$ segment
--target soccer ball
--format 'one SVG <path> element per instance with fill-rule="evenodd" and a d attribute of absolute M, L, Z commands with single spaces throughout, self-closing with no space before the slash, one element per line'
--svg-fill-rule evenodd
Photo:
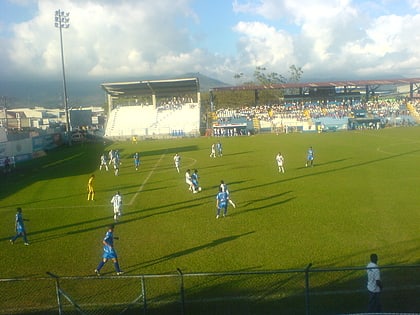
<path fill-rule="evenodd" d="M 198 187 L 198 191 L 200 191 L 201 193 L 202 189 L 201 187 L 200 187 Z"/>

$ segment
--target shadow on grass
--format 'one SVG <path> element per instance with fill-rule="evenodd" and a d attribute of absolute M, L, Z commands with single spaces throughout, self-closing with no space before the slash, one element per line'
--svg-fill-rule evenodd
<path fill-rule="evenodd" d="M 28 231 L 28 237 L 31 243 L 38 243 L 69 236 L 69 235 L 80 234 L 95 230 L 108 228 L 109 224 L 114 223 L 112 216 L 112 213 L 109 216 L 76 222 L 75 223 L 67 224 L 37 231 Z M 163 215 L 188 209 L 192 207 L 203 205 L 205 203 L 200 202 L 200 198 L 189 200 L 166 205 L 147 208 L 133 211 L 123 214 L 123 219 L 116 224 L 121 225 L 145 219 L 151 217 Z M 47 235 L 43 236 L 43 234 L 70 229 L 72 228 L 78 228 L 76 229 L 51 235 Z M 79 227 L 88 224 L 95 224 L 94 226 L 83 228 Z M 169 207 L 170 209 L 157 212 L 153 212 L 160 209 Z M 0 239 L 0 241 L 10 240 L 10 236 Z M 209 198 L 201 198 L 205 200 Z M 103 208 L 103 205 L 98 206 Z M 39 238 L 35 236 L 40 235 Z"/>
<path fill-rule="evenodd" d="M 76 144 L 70 147 L 63 146 L 48 152 L 46 156 L 18 164 L 13 173 L 6 176 L 0 172 L 0 199 L 12 194 L 26 187 L 31 185 L 35 182 L 52 180 L 57 178 L 72 177 L 90 174 L 96 171 L 100 164 L 100 157 L 104 151 L 107 155 L 109 149 L 101 142 L 80 145 Z M 190 146 L 184 146 L 174 147 L 158 150 L 145 151 L 140 154 L 143 156 L 149 156 L 167 154 L 171 154 L 177 152 L 185 152 L 198 150 L 197 146 L 194 145 Z M 131 158 L 130 154 L 124 153 L 124 149 L 120 149 L 121 155 Z M 116 145 L 111 145 L 115 149 L 117 149 Z"/>
<path fill-rule="evenodd" d="M 250 231 L 252 232 L 242 233 L 244 234 L 234 235 L 217 239 L 209 243 L 204 244 L 194 247 L 183 250 L 170 254 L 151 260 L 139 263 L 131 266 L 128 266 L 124 269 L 131 272 L 135 271 L 141 268 L 147 267 L 161 263 L 170 260 L 197 252 L 206 249 L 212 248 L 228 242 L 233 241 L 239 238 L 255 233 L 255 231 Z"/>

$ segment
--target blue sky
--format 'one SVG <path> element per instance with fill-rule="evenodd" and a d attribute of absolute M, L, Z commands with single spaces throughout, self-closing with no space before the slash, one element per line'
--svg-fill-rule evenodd
<path fill-rule="evenodd" d="M 301 67 L 303 71 L 303 80 L 316 80 L 366 78 L 420 77 L 420 0 L 386 0 L 372 1 L 350 0 L 199 0 L 65 0 L 0 0 L 0 71 L 3 80 L 17 81 L 25 79 L 44 80 L 61 76 L 61 60 L 58 29 L 54 27 L 55 10 L 60 9 L 70 13 L 70 28 L 63 31 L 66 71 L 69 80 L 88 79 L 107 81 L 123 78 L 173 77 L 179 75 L 198 72 L 231 84 L 240 84 L 232 78 L 237 73 L 244 73 L 244 80 L 251 79 L 256 66 L 263 66 L 270 72 L 275 72 L 287 76 L 290 65 Z"/>

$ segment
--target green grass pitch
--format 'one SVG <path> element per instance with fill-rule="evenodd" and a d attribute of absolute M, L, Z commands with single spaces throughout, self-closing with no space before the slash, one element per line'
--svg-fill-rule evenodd
<path fill-rule="evenodd" d="M 43 276 L 49 271 L 59 275 L 76 276 L 92 275 L 102 253 L 101 241 L 108 225 L 113 222 L 110 199 L 117 190 L 123 195 L 123 215 L 115 230 L 115 235 L 119 237 L 115 245 L 122 269 L 128 274 L 173 273 L 178 267 L 184 272 L 220 272 L 303 268 L 311 262 L 315 267 L 364 266 L 371 252 L 378 253 L 381 265 L 420 263 L 418 254 L 420 211 L 420 196 L 418 188 L 420 177 L 420 127 L 367 131 L 269 135 L 223 138 L 199 138 L 168 140 L 148 140 L 134 144 L 127 142 L 75 145 L 58 149 L 41 158 L 22 164 L 9 176 L 1 175 L 0 234 L 0 258 L 1 278 Z M 228 184 L 237 209 L 230 207 L 227 218 L 215 219 L 215 197 L 221 178 Z M 122 162 L 120 176 L 99 169 L 100 155 L 112 148 L 121 150 Z M 8 240 L 14 233 L 14 213 L 18 205 L 23 209 L 30 246 L 23 246 L 21 238 L 12 246 Z M 198 169 L 203 190 L 197 194 L 189 193 L 184 178 L 186 168 Z M 86 186 L 90 174 L 95 174 L 96 201 L 87 201 Z M 224 151 L 223 158 L 209 158 L 211 143 L 221 139 Z M 315 152 L 315 167 L 305 168 L 306 150 L 312 145 Z M 274 157 L 280 151 L 285 157 L 285 174 L 278 173 Z M 182 171 L 177 173 L 173 164 L 173 155 L 177 152 L 182 156 Z M 135 172 L 132 156 L 137 151 L 141 154 L 141 168 Z M 108 263 L 102 270 L 105 275 L 114 273 L 112 263 Z"/>

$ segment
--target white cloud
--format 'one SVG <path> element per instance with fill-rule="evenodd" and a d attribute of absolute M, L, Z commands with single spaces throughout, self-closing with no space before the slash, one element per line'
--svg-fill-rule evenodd
<path fill-rule="evenodd" d="M 0 44 L 7 49 L 0 50 L 0 66 L 2 73 L 12 76 L 25 75 L 33 77 L 56 77 L 61 75 L 61 55 L 58 29 L 54 27 L 54 12 L 58 9 L 70 12 L 70 28 L 63 31 L 66 71 L 69 78 L 94 78 L 99 80 L 126 77 L 172 76 L 189 72 L 199 72 L 210 75 L 227 82 L 233 82 L 233 74 L 243 72 L 251 76 L 256 66 L 264 66 L 270 71 L 286 75 L 290 65 L 302 67 L 305 77 L 313 78 L 332 77 L 350 78 L 354 75 L 364 75 L 371 78 L 390 73 L 404 75 L 419 76 L 420 36 L 420 0 L 385 0 L 381 2 L 354 0 L 236 0 L 232 2 L 232 10 L 229 21 L 218 21 L 215 15 L 213 23 L 225 23 L 222 29 L 231 30 L 229 34 L 219 34 L 235 41 L 237 49 L 225 55 L 219 53 L 220 47 L 208 45 L 212 26 L 203 24 L 193 5 L 199 6 L 201 0 L 128 0 L 122 1 L 102 0 L 58 0 L 19 0 L 34 10 L 33 3 L 37 3 L 37 10 L 31 19 L 13 25 L 12 37 L 6 38 L 3 32 Z"/>
<path fill-rule="evenodd" d="M 186 18 L 194 20 L 197 18 L 188 6 L 188 1 L 162 0 L 158 1 L 128 1 L 122 2 L 106 1 L 71 1 L 65 2 L 39 1 L 39 15 L 27 22 L 15 25 L 14 30 L 14 36 L 8 51 L 9 57 L 17 68 L 29 74 L 39 74 L 41 68 L 48 76 L 61 70 L 58 28 L 54 28 L 54 12 L 58 7 L 70 13 L 70 29 L 63 29 L 63 37 L 65 61 L 70 77 L 73 69 L 85 76 L 108 76 L 147 75 L 164 72 L 164 69 L 173 69 L 177 63 L 185 65 L 185 60 L 194 60 L 197 53 L 191 46 L 188 33 L 179 21 Z"/>
<path fill-rule="evenodd" d="M 283 70 L 287 69 L 293 63 L 294 57 L 292 37 L 285 32 L 265 24 L 258 22 L 240 22 L 233 29 L 241 35 L 238 45 L 238 50 L 241 55 L 241 62 L 245 61 L 248 65 L 254 69 L 257 66 L 264 66 L 268 65 Z"/>

